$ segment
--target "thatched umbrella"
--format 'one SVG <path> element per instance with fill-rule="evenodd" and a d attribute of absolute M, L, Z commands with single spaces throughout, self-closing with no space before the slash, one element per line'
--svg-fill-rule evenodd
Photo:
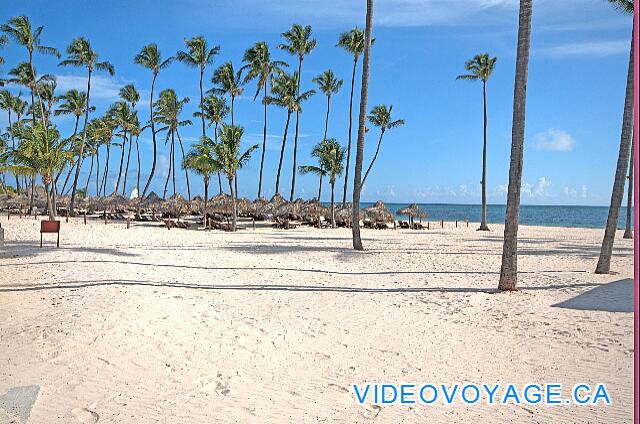
<path fill-rule="evenodd" d="M 202 197 L 198 195 L 198 196 L 193 197 L 189 203 L 188 204 L 189 210 L 194 214 L 201 214 L 203 210 L 204 206 L 204 201 Z"/>
<path fill-rule="evenodd" d="M 241 199 L 237 199 L 236 205 L 238 216 L 242 216 L 244 217 L 251 216 L 251 214 L 253 210 L 253 205 L 251 201 L 249 199 L 245 198 L 239 198 Z"/>
<path fill-rule="evenodd" d="M 417 204 L 413 203 L 405 208 L 398 210 L 397 213 L 399 215 L 404 215 L 409 217 L 412 223 L 414 218 L 419 218 L 421 222 L 421 220 L 427 217 L 427 213 L 420 209 Z"/>
<path fill-rule="evenodd" d="M 146 196 L 140 200 L 140 205 L 142 208 L 155 210 L 157 209 L 161 209 L 164 202 L 156 193 L 152 191 Z"/>
<path fill-rule="evenodd" d="M 112 195 L 102 199 L 102 205 L 105 210 L 110 210 L 114 212 L 119 212 L 119 213 L 127 211 L 129 207 L 130 203 L 130 199 L 122 195 L 118 194 L 112 194 Z"/>
<path fill-rule="evenodd" d="M 216 214 L 228 216 L 232 214 L 232 200 L 230 195 L 222 193 L 224 194 L 219 194 L 210 199 L 208 206 L 209 211 Z"/>
<path fill-rule="evenodd" d="M 175 194 L 168 199 L 164 204 L 164 209 L 169 215 L 174 216 L 178 218 L 182 215 L 185 210 L 187 206 L 187 201 L 179 194 Z"/>
<path fill-rule="evenodd" d="M 320 203 L 314 197 L 314 199 L 307 201 L 302 204 L 301 211 L 300 213 L 303 219 L 303 220 L 312 222 L 318 225 L 320 224 L 320 216 L 326 217 L 330 215 L 330 211 L 328 207 L 325 206 Z"/>
<path fill-rule="evenodd" d="M 377 201 L 372 207 L 366 208 L 362 210 L 364 218 L 376 222 L 385 223 L 394 221 L 394 216 L 392 212 L 386 207 L 382 201 Z"/>
<path fill-rule="evenodd" d="M 257 199 L 252 203 L 251 208 L 250 215 L 255 219 L 256 219 L 260 220 L 265 219 L 265 215 L 263 214 L 263 210 L 269 202 L 264 198 L 260 197 L 262 198 Z"/>

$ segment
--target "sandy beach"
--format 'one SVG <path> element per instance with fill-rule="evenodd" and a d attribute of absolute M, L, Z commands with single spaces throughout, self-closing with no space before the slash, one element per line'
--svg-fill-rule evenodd
<path fill-rule="evenodd" d="M 129 230 L 123 222 L 62 222 L 61 249 L 55 249 L 54 236 L 45 237 L 46 247 L 39 248 L 38 220 L 1 217 L 0 222 L 5 230 L 5 248 L 0 248 L 0 396 L 15 387 L 39 386 L 28 423 L 119 422 L 166 423 L 438 422 L 547 423 L 554 422 L 631 423 L 633 412 L 633 292 L 633 243 L 617 236 L 612 265 L 615 275 L 593 274 L 603 230 L 520 226 L 519 293 L 496 293 L 502 249 L 502 226 L 493 224 L 491 233 L 475 232 L 476 226 L 425 230 L 362 230 L 366 252 L 352 251 L 349 229 L 244 230 L 237 233 L 159 228 L 157 224 L 133 223 Z M 422 405 L 358 406 L 350 385 L 364 382 L 501 383 L 605 383 L 613 402 L 609 407 L 578 406 Z M 10 419 L 10 413 L 0 408 L 0 423 Z"/>

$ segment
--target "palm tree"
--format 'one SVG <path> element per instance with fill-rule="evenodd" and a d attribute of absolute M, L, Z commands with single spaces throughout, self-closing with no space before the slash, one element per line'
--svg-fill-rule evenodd
<path fill-rule="evenodd" d="M 482 202 L 481 223 L 478 231 L 489 231 L 486 220 L 486 163 L 487 141 L 487 121 L 486 85 L 494 69 L 497 57 L 491 58 L 487 52 L 483 54 L 479 54 L 465 63 L 465 69 L 471 73 L 460 75 L 456 78 L 457 80 L 482 81 L 483 87 L 483 107 L 484 113 L 483 142 L 483 159 L 482 178 L 481 182 L 482 188 Z"/>
<path fill-rule="evenodd" d="M 498 289 L 505 291 L 517 291 L 517 239 L 523 157 L 526 99 L 526 90 L 528 75 L 528 68 L 530 44 L 532 5 L 532 0 L 520 0 L 519 23 L 515 79 L 511 155 L 505 224 L 501 271 Z"/>
<path fill-rule="evenodd" d="M 231 61 L 226 62 L 215 70 L 211 82 L 217 86 L 208 91 L 207 94 L 225 95 L 229 95 L 231 99 L 231 117 L 232 127 L 234 124 L 234 110 L 235 98 L 239 96 L 243 93 L 243 87 L 242 68 L 236 72 Z"/>
<path fill-rule="evenodd" d="M 15 140 L 14 135 L 12 130 L 11 132 L 12 124 L 12 112 L 14 107 L 15 101 L 15 97 L 7 90 L 2 90 L 0 93 L 0 109 L 6 110 L 8 114 L 8 118 L 9 132 L 11 138 L 12 144 L 12 149 L 15 149 Z M 16 175 L 16 190 L 19 194 L 20 190 L 19 183 L 17 173 Z"/>
<path fill-rule="evenodd" d="M 377 158 L 385 131 L 404 125 L 405 121 L 402 119 L 392 120 L 392 112 L 393 106 L 378 105 L 373 107 L 368 118 L 369 122 L 380 128 L 380 135 L 375 153 L 362 181 L 361 185 L 364 185 L 369 174 Z"/>
<path fill-rule="evenodd" d="M 4 34 L 0 36 L 0 47 L 2 47 L 8 44 L 8 38 Z M 4 57 L 0 56 L 0 65 L 3 65 L 5 61 L 4 62 Z M 4 82 L 1 78 L 0 80 L 0 86 L 4 86 Z"/>
<path fill-rule="evenodd" d="M 154 104 L 153 97 L 156 79 L 160 70 L 169 66 L 173 60 L 172 56 L 162 62 L 160 51 L 154 42 L 143 47 L 139 53 L 135 57 L 133 62 L 137 64 L 149 69 L 153 72 L 153 77 L 151 87 L 149 106 L 150 110 L 150 121 L 153 147 L 153 159 L 151 171 L 140 198 L 142 199 L 146 194 L 154 175 L 157 162 L 157 147 L 155 126 L 154 113 Z"/>
<path fill-rule="evenodd" d="M 354 183 L 352 213 L 352 230 L 353 246 L 355 250 L 363 250 L 363 247 L 360 235 L 359 220 L 360 198 L 362 183 L 362 168 L 364 153 L 364 142 L 366 119 L 366 113 L 368 98 L 368 87 L 370 68 L 370 56 L 373 8 L 373 0 L 367 0 L 365 35 L 363 58 L 363 65 L 361 89 L 361 97 L 359 115 L 358 136 L 357 140 L 355 170 L 354 171 Z"/>
<path fill-rule="evenodd" d="M 67 115 L 73 115 L 75 119 L 74 128 L 71 138 L 73 144 L 76 142 L 76 136 L 80 118 L 84 113 L 85 106 L 87 101 L 87 96 L 85 92 L 74 89 L 70 89 L 65 94 L 60 97 L 61 103 L 54 112 L 54 116 Z M 61 192 L 64 192 L 71 173 L 78 161 L 76 160 L 69 169 L 62 188 Z M 95 111 L 95 107 L 91 107 L 91 112 Z M 56 184 L 59 177 L 60 173 L 56 179 Z"/>
<path fill-rule="evenodd" d="M 45 119 L 46 121 L 50 121 L 50 114 L 54 104 L 58 102 L 59 98 L 55 95 L 55 91 L 57 87 L 57 82 L 54 76 L 52 78 L 45 81 L 39 82 L 37 85 L 37 89 L 39 96 L 42 100 L 45 105 L 44 107 Z"/>
<path fill-rule="evenodd" d="M 37 79 L 32 78 L 35 72 L 35 69 L 32 74 L 31 66 L 26 62 L 20 62 L 13 68 L 8 71 L 9 78 L 5 81 L 23 86 L 30 90 L 31 94 L 31 104 L 28 111 L 32 116 L 32 122 L 35 122 L 37 116 L 42 115 L 36 111 L 38 110 L 35 104 L 35 95 L 41 93 L 36 88 L 46 82 L 54 79 L 54 75 L 47 74 L 43 75 Z"/>
<path fill-rule="evenodd" d="M 244 79 L 245 84 L 253 79 L 257 79 L 257 89 L 254 98 L 254 102 L 262 88 L 263 92 L 264 118 L 263 135 L 263 143 L 262 148 L 258 190 L 257 198 L 261 198 L 262 192 L 262 183 L 267 134 L 267 110 L 268 104 L 265 100 L 267 97 L 267 86 L 274 73 L 282 73 L 284 67 L 288 67 L 287 63 L 283 61 L 271 60 L 271 58 L 268 46 L 265 42 L 256 42 L 253 46 L 245 51 L 243 61 L 246 62 L 242 69 L 249 69 Z"/>
<path fill-rule="evenodd" d="M 272 86 L 272 95 L 265 98 L 265 102 L 287 109 L 287 116 L 281 149 L 276 181 L 275 194 L 279 194 L 279 187 L 281 171 L 291 114 L 298 111 L 301 107 L 302 102 L 308 100 L 311 96 L 315 94 L 315 90 L 310 90 L 303 93 L 299 96 L 296 93 L 299 76 L 295 72 L 292 74 L 283 73 L 274 78 Z"/>
<path fill-rule="evenodd" d="M 13 96 L 12 109 L 16 116 L 16 123 L 13 125 L 19 125 L 22 121 L 22 117 L 27 114 L 28 107 L 28 103 L 21 98 L 22 93 L 20 91 L 17 96 Z M 18 180 L 18 176 L 16 174 L 16 190 L 19 194 L 22 190 L 20 184 Z M 11 132 L 12 143 L 15 138 L 13 132 Z"/>
<path fill-rule="evenodd" d="M 203 36 L 196 36 L 190 39 L 184 39 L 184 42 L 187 48 L 187 51 L 178 51 L 176 55 L 177 60 L 186 64 L 191 67 L 198 67 L 200 71 L 199 87 L 200 101 L 199 105 L 202 113 L 203 109 L 203 102 L 204 98 L 203 93 L 203 79 L 206 66 L 212 64 L 214 57 L 220 52 L 220 47 L 216 46 L 210 47 Z M 202 136 L 206 137 L 205 122 L 204 117 L 202 114 Z"/>
<path fill-rule="evenodd" d="M 352 140 L 352 125 L 353 105 L 354 89 L 356 72 L 359 56 L 363 53 L 365 44 L 365 33 L 357 27 L 354 28 L 341 34 L 340 34 L 337 45 L 353 56 L 353 65 L 351 83 L 349 110 L 349 124 L 348 137 L 347 158 L 344 183 L 343 192 L 343 198 L 342 200 L 343 208 L 346 204 L 350 160 Z M 373 38 L 370 43 L 373 43 Z"/>
<path fill-rule="evenodd" d="M 170 169 L 173 169 L 173 190 L 175 196 L 176 192 L 175 174 L 176 172 L 175 159 L 175 137 L 177 136 L 182 151 L 183 163 L 186 155 L 184 149 L 178 130 L 181 127 L 192 124 L 191 120 L 186 120 L 180 121 L 179 116 L 183 109 L 185 104 L 189 102 L 189 98 L 178 99 L 174 89 L 165 89 L 160 93 L 158 101 L 154 104 L 155 110 L 155 121 L 164 126 L 156 131 L 158 132 L 167 131 L 167 137 L 165 143 L 170 139 L 171 143 L 170 156 L 171 154 Z M 191 199 L 189 178 L 187 168 L 185 173 L 189 202 Z M 166 195 L 166 189 L 169 179 L 169 174 L 165 186 L 165 197 Z"/>
<path fill-rule="evenodd" d="M 611 199 L 607 222 L 598 262 L 596 268 L 596 274 L 602 274 L 609 273 L 612 252 L 618 221 L 619 213 L 624 192 L 626 170 L 629 162 L 630 150 L 633 128 L 634 62 L 634 49 L 633 32 L 632 32 L 625 99 L 622 126 L 620 146 Z M 625 14 L 633 15 L 633 0 L 609 0 L 609 2 Z M 635 22 L 634 27 L 633 31 L 635 31 Z"/>
<path fill-rule="evenodd" d="M 51 198 L 51 192 L 49 188 L 55 174 L 56 170 L 60 168 L 66 161 L 71 159 L 71 154 L 66 148 L 66 141 L 61 139 L 58 132 L 55 128 L 51 127 L 46 131 L 40 122 L 32 126 L 21 126 L 20 129 L 22 142 L 19 147 L 10 153 L 15 169 L 35 175 L 40 175 L 45 186 L 45 191 L 47 199 L 47 209 L 50 221 L 55 219 L 55 213 Z"/>
<path fill-rule="evenodd" d="M 213 143 L 209 138 L 203 138 L 201 142 L 192 146 L 183 163 L 183 167 L 190 169 L 203 177 L 204 187 L 203 225 L 204 229 L 208 228 L 207 217 L 208 190 L 209 180 L 211 174 L 218 171 L 216 164 L 216 159 L 214 154 Z"/>
<path fill-rule="evenodd" d="M 628 185 L 627 199 L 626 218 L 625 232 L 624 233 L 623 238 L 629 239 L 633 238 L 632 222 L 633 210 L 633 197 L 634 189 L 633 191 L 634 177 L 634 158 L 635 142 L 632 138 L 631 144 L 631 148 L 629 164 Z"/>
<path fill-rule="evenodd" d="M 104 71 L 114 76 L 115 70 L 112 64 L 106 61 L 98 62 L 98 53 L 93 50 L 90 43 L 87 39 L 81 37 L 73 40 L 66 50 L 68 58 L 60 62 L 60 66 L 86 67 L 88 72 L 87 87 L 87 99 L 81 144 L 79 157 L 82 158 L 84 151 L 90 106 L 90 99 L 91 77 L 94 70 Z M 82 163 L 80 161 L 77 165 L 72 188 L 72 192 L 69 207 L 69 215 L 75 215 L 74 207 L 78 180 Z"/>
<path fill-rule="evenodd" d="M 336 228 L 335 219 L 335 211 L 334 190 L 337 177 L 341 176 L 344 169 L 344 158 L 346 151 L 346 149 L 340 146 L 338 142 L 334 139 L 326 140 L 328 146 L 325 148 L 327 151 L 322 160 L 327 171 L 327 173 L 331 187 L 331 220 L 332 228 Z"/>
<path fill-rule="evenodd" d="M 323 140 L 327 138 L 328 126 L 330 110 L 330 102 L 332 95 L 337 93 L 343 85 L 343 79 L 337 79 L 333 73 L 333 71 L 329 69 L 318 76 L 311 81 L 315 82 L 318 86 L 319 90 L 325 94 L 327 98 L 327 108 L 325 122 L 325 128 Z"/>
<path fill-rule="evenodd" d="M 300 98 L 301 94 L 301 86 L 302 64 L 304 57 L 310 54 L 317 44 L 317 39 L 311 38 L 312 32 L 312 28 L 308 25 L 304 27 L 298 24 L 293 24 L 291 29 L 281 34 L 287 42 L 279 45 L 278 48 L 284 50 L 292 55 L 297 55 L 299 63 L 297 75 L 298 75 L 297 88 L 297 97 Z M 290 201 L 293 201 L 295 191 L 296 167 L 297 150 L 299 130 L 299 121 L 301 110 L 299 107 L 296 111 L 296 124 L 293 157 L 292 179 Z"/>
<path fill-rule="evenodd" d="M 327 175 L 327 171 L 323 159 L 326 155 L 328 148 L 329 144 L 326 138 L 314 147 L 310 155 L 318 160 L 318 165 L 308 165 L 300 166 L 299 170 L 302 175 L 309 174 L 314 174 L 319 177 L 319 181 L 318 202 L 320 202 L 322 190 L 323 177 Z"/>
<path fill-rule="evenodd" d="M 140 99 L 139 93 L 133 84 L 128 84 L 121 89 L 119 93 L 121 99 L 124 101 L 129 103 L 131 107 L 131 112 L 129 126 L 130 134 L 126 168 L 124 178 L 122 194 L 125 195 L 126 192 L 127 178 L 129 167 L 132 144 L 133 136 L 136 135 L 136 148 L 138 156 L 138 176 L 137 189 L 139 193 L 139 184 L 140 168 L 139 170 L 140 157 L 138 145 L 138 138 L 141 132 L 137 115 L 135 108 Z"/>
<path fill-rule="evenodd" d="M 123 101 L 117 101 L 112 108 L 112 118 L 116 125 L 116 126 L 121 128 L 122 143 L 118 143 L 121 148 L 121 153 L 119 171 L 114 193 L 114 194 L 118 193 L 121 179 L 124 162 L 125 152 L 127 141 L 131 144 L 129 139 L 127 137 L 127 132 L 130 128 L 134 119 L 133 116 L 133 112 L 129 106 L 129 104 Z"/>
<path fill-rule="evenodd" d="M 40 26 L 33 31 L 29 17 L 22 15 L 10 19 L 7 23 L 0 26 L 0 31 L 4 32 L 11 38 L 19 44 L 27 48 L 29 55 L 29 67 L 32 81 L 36 81 L 36 74 L 33 62 L 33 53 L 36 51 L 42 54 L 53 55 L 60 59 L 60 54 L 58 50 L 52 47 L 48 47 L 41 44 L 40 38 L 44 27 Z M 41 99 L 39 97 L 39 107 L 42 119 L 44 132 L 46 132 L 47 128 L 44 111 Z M 33 113 L 33 121 L 35 124 L 35 102 L 34 95 L 38 93 L 32 85 L 31 90 Z"/>
<path fill-rule="evenodd" d="M 204 98 L 201 112 L 195 112 L 193 116 L 198 117 L 202 116 L 208 121 L 207 128 L 214 124 L 214 141 L 217 142 L 218 130 L 219 125 L 229 113 L 230 109 L 223 97 L 219 97 L 213 94 L 211 94 Z M 220 172 L 217 172 L 219 188 L 219 194 L 223 194 Z"/>
<path fill-rule="evenodd" d="M 212 81 L 216 86 L 208 91 L 208 93 L 220 95 L 230 94 L 231 100 L 231 125 L 234 125 L 234 110 L 235 98 L 243 93 L 243 89 L 244 81 L 242 77 L 243 67 L 236 72 L 231 61 L 228 61 L 214 71 Z M 237 193 L 237 175 L 234 180 L 235 184 L 235 189 Z"/>
<path fill-rule="evenodd" d="M 237 174 L 238 170 L 245 166 L 249 160 L 252 152 L 259 147 L 257 144 L 252 146 L 242 153 L 240 151 L 240 145 L 243 132 L 243 128 L 238 126 L 223 124 L 219 132 L 219 141 L 213 144 L 213 151 L 215 159 L 213 168 L 218 169 L 226 175 L 228 181 L 232 202 L 232 226 L 231 231 L 236 231 L 237 212 L 236 201 L 237 194 L 234 189 L 233 181 Z"/>

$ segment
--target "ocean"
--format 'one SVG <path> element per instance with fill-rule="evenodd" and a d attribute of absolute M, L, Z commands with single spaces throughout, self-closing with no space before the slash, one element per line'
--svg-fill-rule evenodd
<path fill-rule="evenodd" d="M 553 226 L 583 228 L 605 228 L 608 212 L 608 207 L 602 206 L 554 206 L 520 205 L 519 223 L 526 225 Z M 481 205 L 446 204 L 418 204 L 418 206 L 428 214 L 428 221 L 453 221 L 457 220 L 462 221 L 468 219 L 472 222 L 479 222 L 481 214 Z M 506 205 L 487 205 L 487 222 L 503 224 L 506 210 Z M 407 207 L 407 203 L 384 203 L 394 214 L 397 210 Z M 618 227 L 623 229 L 626 221 L 626 207 L 622 207 L 619 218 Z M 363 202 L 361 207 L 370 207 L 373 203 Z M 407 217 L 395 214 L 399 219 L 407 219 Z"/>

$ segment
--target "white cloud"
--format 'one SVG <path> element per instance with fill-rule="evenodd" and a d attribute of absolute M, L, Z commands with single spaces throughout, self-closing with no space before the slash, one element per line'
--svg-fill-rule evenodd
<path fill-rule="evenodd" d="M 539 55 L 553 57 L 564 57 L 587 56 L 591 57 L 598 56 L 607 56 L 621 54 L 628 54 L 630 49 L 630 41 L 626 39 L 619 40 L 597 40 L 585 42 L 577 42 L 562 44 L 533 50 L 533 55 Z"/>
<path fill-rule="evenodd" d="M 575 144 L 575 140 L 567 131 L 551 128 L 543 132 L 539 133 L 534 136 L 534 140 L 533 147 L 538 150 L 542 150 L 566 152 L 573 150 Z"/>

